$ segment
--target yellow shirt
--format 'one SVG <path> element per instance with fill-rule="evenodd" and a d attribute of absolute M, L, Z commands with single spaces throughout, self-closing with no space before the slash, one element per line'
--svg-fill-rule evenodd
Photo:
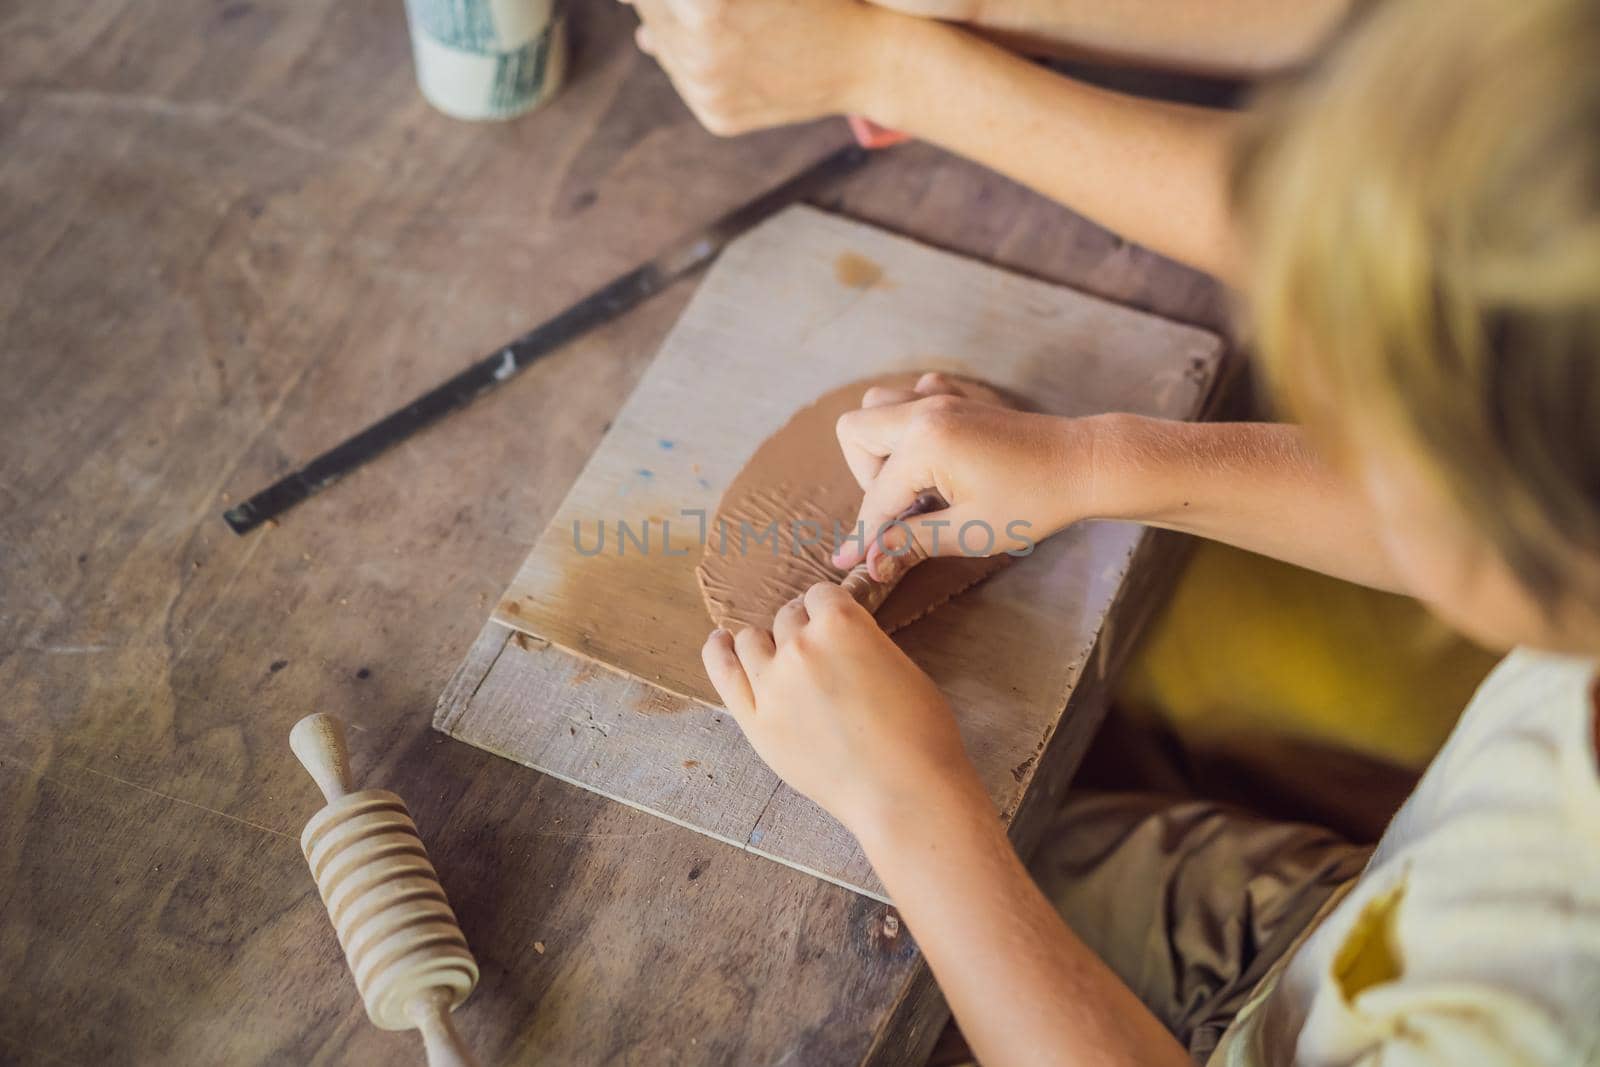
<path fill-rule="evenodd" d="M 1507 657 L 1481 685 L 1456 728 L 1384 835 L 1365 872 L 1260 987 L 1223 1037 L 1208 1067 L 1475 1067 L 1593 1067 L 1600 1064 L 1600 774 L 1594 742 L 1594 661 L 1520 650 Z"/>

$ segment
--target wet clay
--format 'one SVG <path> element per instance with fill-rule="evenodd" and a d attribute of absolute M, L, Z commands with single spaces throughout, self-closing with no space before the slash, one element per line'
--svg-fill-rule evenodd
<path fill-rule="evenodd" d="M 716 625 L 736 631 L 748 627 L 769 627 L 776 610 L 818 581 L 841 582 L 847 575 L 830 562 L 836 522 L 842 534 L 852 532 L 863 494 L 844 461 L 834 431 L 839 416 L 860 406 L 864 391 L 875 385 L 910 389 L 920 374 L 910 373 L 864 379 L 833 390 L 797 412 L 778 432 L 761 444 L 726 491 L 708 528 L 702 559 L 695 573 L 709 614 Z M 941 557 L 914 566 L 875 611 L 878 622 L 889 632 L 909 624 L 1007 564 L 1011 558 L 1003 554 L 989 558 Z M 756 541 L 776 521 L 778 538 Z M 953 537 L 955 531 L 945 528 L 940 536 Z"/>

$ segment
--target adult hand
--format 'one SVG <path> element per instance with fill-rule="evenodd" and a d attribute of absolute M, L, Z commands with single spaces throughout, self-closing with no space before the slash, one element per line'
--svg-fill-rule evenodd
<path fill-rule="evenodd" d="M 983 11 L 979 0 L 868 0 L 873 4 L 909 15 L 955 22 L 975 22 Z"/>
<path fill-rule="evenodd" d="M 870 114 L 872 89 L 885 43 L 878 23 L 892 14 L 852 0 L 623 0 L 634 4 L 642 22 L 635 36 L 640 49 L 659 60 L 681 97 L 708 130 L 723 136 L 845 112 Z"/>
<path fill-rule="evenodd" d="M 710 679 L 757 753 L 788 784 L 829 811 L 859 838 L 871 838 L 877 830 L 921 809 L 935 791 L 956 790 L 962 803 L 986 803 L 986 794 L 965 752 L 950 706 L 929 678 L 891 641 L 869 614 L 836 584 L 819 583 L 778 611 L 771 630 L 713 631 L 701 652 Z"/>
<path fill-rule="evenodd" d="M 1011 410 L 991 389 L 932 373 L 923 377 L 912 391 L 868 390 L 863 407 L 838 419 L 837 434 L 848 465 L 865 493 L 859 516 L 865 544 L 848 539 L 834 556 L 835 565 L 847 569 L 867 558 L 874 579 L 891 581 L 907 556 L 992 555 L 1002 551 L 1025 553 L 1039 540 L 1089 514 L 1093 480 L 1093 420 L 1055 417 Z M 949 506 L 895 522 L 929 489 L 937 492 Z"/>

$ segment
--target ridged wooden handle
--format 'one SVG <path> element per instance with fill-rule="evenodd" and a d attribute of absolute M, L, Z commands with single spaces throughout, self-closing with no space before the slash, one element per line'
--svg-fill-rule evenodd
<path fill-rule="evenodd" d="M 326 714 L 317 713 L 305 717 L 295 724 L 290 733 L 290 746 L 299 761 L 316 782 L 329 804 L 352 791 L 348 752 L 343 729 L 338 720 Z"/>
<path fill-rule="evenodd" d="M 407 1012 L 423 1035 L 426 1056 L 429 1067 L 478 1067 L 478 1061 L 455 1029 L 451 1020 L 451 998 L 447 990 L 434 990 L 413 999 L 407 1006 Z"/>
<path fill-rule="evenodd" d="M 477 1067 L 474 1057 L 452 1026 L 449 1015 L 474 989 L 480 973 L 403 801 L 393 793 L 375 788 L 352 792 L 344 735 L 336 719 L 318 714 L 303 719 L 291 730 L 291 747 L 329 800 L 308 822 L 301 836 L 302 848 L 372 1023 L 384 1029 L 420 1028 L 431 1067 Z"/>
<path fill-rule="evenodd" d="M 840 584 L 867 612 L 875 614 L 913 566 L 925 561 L 927 557 L 919 542 L 913 538 L 899 558 L 889 561 L 896 565 L 896 573 L 888 581 L 880 582 L 871 577 L 865 558 L 850 570 Z M 936 490 L 926 490 L 918 495 L 911 505 L 897 516 L 897 521 L 906 521 L 918 515 L 946 508 L 948 504 Z"/>
<path fill-rule="evenodd" d="M 382 790 L 368 789 L 348 795 L 322 809 L 306 826 L 300 842 L 372 1022 L 385 1030 L 415 1027 L 410 1006 L 417 997 L 439 993 L 452 1007 L 464 1000 L 476 984 L 479 971 L 414 825 L 398 795 Z"/>

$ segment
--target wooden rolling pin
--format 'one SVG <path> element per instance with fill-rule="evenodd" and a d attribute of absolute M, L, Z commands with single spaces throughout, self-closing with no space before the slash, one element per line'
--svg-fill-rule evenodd
<path fill-rule="evenodd" d="M 306 823 L 300 842 L 372 1022 L 383 1030 L 421 1029 L 430 1067 L 476 1067 L 476 1060 L 451 1023 L 450 1014 L 474 989 L 480 973 L 402 799 L 380 788 L 352 791 L 346 743 L 339 721 L 325 714 L 313 714 L 297 722 L 290 734 L 290 747 L 320 788 L 328 803 Z"/>

